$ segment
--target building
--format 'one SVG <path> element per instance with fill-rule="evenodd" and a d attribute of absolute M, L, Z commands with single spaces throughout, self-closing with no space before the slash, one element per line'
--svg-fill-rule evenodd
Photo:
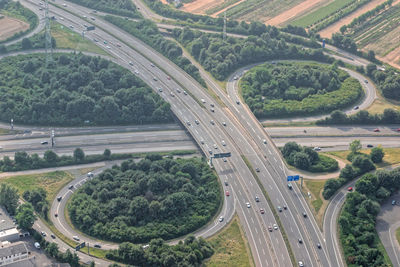
<path fill-rule="evenodd" d="M 16 226 L 13 221 L 4 208 L 0 206 L 0 243 L 4 241 L 14 242 L 15 241 L 19 240 L 19 232 L 16 227 Z"/>
<path fill-rule="evenodd" d="M 14 243 L 11 243 L 4 246 L 0 247 L 0 266 L 8 266 L 17 262 L 20 262 L 21 264 L 28 259 L 29 255 L 28 250 L 25 243 L 23 242 L 18 242 Z M 19 264 L 15 265 L 16 266 Z"/>

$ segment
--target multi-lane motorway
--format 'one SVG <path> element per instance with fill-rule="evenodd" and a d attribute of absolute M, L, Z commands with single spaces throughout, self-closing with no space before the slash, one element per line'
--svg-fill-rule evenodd
<path fill-rule="evenodd" d="M 230 197 L 225 197 L 225 202 L 230 203 L 236 202 L 235 209 L 238 214 L 249 242 L 256 266 L 287 266 L 298 264 L 291 259 L 281 231 L 285 230 L 296 261 L 302 260 L 306 266 L 341 266 L 327 251 L 324 238 L 298 188 L 290 191 L 286 185 L 286 168 L 276 147 L 259 123 L 243 104 L 236 104 L 237 99 L 229 98 L 223 91 L 206 73 L 202 72 L 208 84 L 227 106 L 222 107 L 208 95 L 202 87 L 178 67 L 161 55 L 140 41 L 114 26 L 98 18 L 92 23 L 97 26 L 97 30 L 84 34 L 90 40 L 101 40 L 96 43 L 114 57 L 113 61 L 131 70 L 138 75 L 172 105 L 170 107 L 206 155 L 221 152 L 231 152 L 232 156 L 228 161 L 214 160 L 214 167 L 222 181 L 228 180 L 229 184 Z M 89 23 L 82 18 L 92 16 L 90 9 L 67 2 L 67 6 L 62 8 L 51 6 L 50 11 L 60 22 L 80 33 L 85 30 L 83 24 Z M 269 232 L 267 227 L 277 223 L 271 210 L 284 205 L 288 208 L 277 214 L 284 228 Z M 252 169 L 259 169 L 255 178 L 243 159 L 247 159 Z M 270 208 L 261 188 L 267 192 L 272 204 Z M 27 2 L 34 6 L 38 3 L 23 0 L 23 4 Z M 260 214 L 260 208 L 266 210 L 265 214 Z M 128 64 L 129 60 L 135 63 L 133 67 Z M 185 90 L 191 94 L 178 93 L 178 88 L 181 93 Z M 321 243 L 321 249 L 317 248 L 316 243 Z M 211 110 L 210 104 L 214 104 L 214 111 Z M 166 78 L 171 75 L 172 81 Z M 108 46 L 102 42 L 107 40 Z M 303 212 L 310 216 L 304 217 Z M 256 195 L 260 201 L 255 200 Z"/>

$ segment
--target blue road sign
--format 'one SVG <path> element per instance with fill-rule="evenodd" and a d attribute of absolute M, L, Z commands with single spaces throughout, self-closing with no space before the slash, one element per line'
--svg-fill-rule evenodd
<path fill-rule="evenodd" d="M 299 175 L 295 175 L 294 177 L 293 175 L 293 181 L 298 181 L 300 177 Z"/>
<path fill-rule="evenodd" d="M 80 249 L 85 247 L 85 242 L 82 242 L 82 243 L 76 246 L 75 249 L 77 251 L 81 250 Z"/>
<path fill-rule="evenodd" d="M 287 181 L 293 181 L 293 176 L 287 176 Z"/>

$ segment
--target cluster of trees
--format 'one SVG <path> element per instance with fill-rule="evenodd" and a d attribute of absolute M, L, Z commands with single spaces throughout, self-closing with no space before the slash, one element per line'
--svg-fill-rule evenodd
<path fill-rule="evenodd" d="M 356 183 L 356 192 L 348 194 L 341 214 L 339 218 L 339 222 L 341 241 L 348 266 L 361 266 L 365 267 L 376 266 L 387 266 L 382 251 L 377 246 L 379 237 L 377 236 L 375 228 L 376 221 L 376 217 L 380 210 L 380 204 L 394 193 L 400 189 L 400 168 L 391 171 L 379 170 L 374 174 L 367 174 L 360 178 Z"/>
<path fill-rule="evenodd" d="M 329 125 L 340 124 L 344 125 L 365 124 L 371 124 L 375 125 L 380 124 L 400 124 L 400 112 L 396 110 L 392 109 L 385 109 L 382 114 L 370 114 L 367 110 L 362 110 L 352 115 L 348 115 L 342 111 L 336 110 L 332 112 L 329 116 L 316 122 L 317 125 Z"/>
<path fill-rule="evenodd" d="M 368 11 L 357 17 L 352 20 L 351 23 L 344 25 L 340 28 L 340 32 L 345 35 L 346 31 L 350 30 L 354 27 L 356 27 L 361 24 L 365 22 L 368 19 L 374 16 L 379 13 L 384 9 L 388 8 L 392 5 L 393 1 L 394 0 L 388 0 L 377 6 L 373 9 Z"/>
<path fill-rule="evenodd" d="M 27 30 L 18 32 L 13 35 L 5 40 L 1 41 L 0 43 L 3 43 L 17 38 L 33 30 L 37 26 L 38 22 L 38 18 L 35 13 L 21 5 L 21 4 L 18 0 L 17 2 L 10 0 L 4 0 L 0 1 L 0 11 L 3 10 L 7 11 L 7 12 L 19 17 L 24 17 L 22 18 L 26 19 L 29 24 L 29 28 Z"/>
<path fill-rule="evenodd" d="M 33 206 L 29 203 L 24 203 L 17 207 L 16 217 L 15 215 L 15 217 L 19 227 L 23 229 L 28 230 L 32 229 L 33 224 L 37 217 L 35 215 Z"/>
<path fill-rule="evenodd" d="M 145 19 L 138 21 L 125 20 L 119 17 L 107 15 L 104 18 L 104 19 L 121 28 L 134 36 L 138 38 L 165 56 L 176 64 L 195 79 L 203 86 L 205 87 L 206 85 L 199 72 L 198 68 L 193 65 L 187 58 L 182 56 L 182 50 L 180 46 L 175 42 L 167 39 L 162 36 L 158 29 L 157 25 L 153 21 Z"/>
<path fill-rule="evenodd" d="M 105 0 L 72 0 L 70 1 L 87 7 L 106 12 L 113 14 L 129 17 L 134 18 L 142 18 L 141 14 L 137 10 L 136 6 L 134 5 L 132 1 L 128 0 L 109 1 Z"/>
<path fill-rule="evenodd" d="M 156 267 L 160 266 L 164 267 L 187 266 L 202 266 L 202 261 L 212 255 L 214 251 L 210 244 L 202 238 L 197 239 L 193 236 L 188 236 L 183 242 L 181 241 L 176 245 L 171 246 L 167 244 L 161 239 L 152 239 L 146 248 L 140 245 L 136 245 L 131 243 L 125 242 L 120 245 L 118 250 L 109 251 L 106 255 L 107 258 L 113 260 L 136 266 Z M 115 264 L 111 267 L 116 267 L 120 265 Z"/>
<path fill-rule="evenodd" d="M 331 60 L 324 56 L 321 49 L 304 49 L 293 44 L 288 44 L 284 39 L 279 36 L 280 32 L 275 28 L 270 26 L 266 28 L 265 32 L 257 36 L 249 36 L 247 39 L 228 37 L 225 41 L 220 34 L 213 34 L 196 31 L 187 28 L 181 29 L 174 29 L 173 34 L 175 38 L 187 48 L 195 59 L 199 61 L 206 70 L 211 72 L 213 76 L 220 80 L 224 79 L 232 72 L 241 66 L 257 62 L 265 61 L 273 59 L 284 59 L 288 58 L 295 59 L 311 59 L 323 61 Z"/>
<path fill-rule="evenodd" d="M 77 227 L 87 234 L 104 239 L 120 242 L 147 242 L 154 238 L 171 239 L 188 233 L 197 229 L 208 222 L 216 212 L 221 201 L 221 195 L 216 176 L 204 161 L 198 158 L 188 159 L 181 159 L 163 158 L 159 155 L 154 154 L 136 163 L 132 160 L 123 162 L 120 167 L 115 166 L 89 181 L 73 196 L 68 209 L 71 220 Z"/>
<path fill-rule="evenodd" d="M 338 170 L 338 162 L 334 159 L 319 154 L 310 147 L 303 147 L 295 142 L 287 142 L 282 149 L 282 153 L 287 163 L 300 169 L 306 170 L 312 172 L 330 172 Z"/>
<path fill-rule="evenodd" d="M 129 123 L 140 124 L 158 122 L 169 122 L 172 118 L 170 107 L 159 95 L 154 92 L 142 81 L 127 70 L 107 60 L 97 57 L 80 54 L 57 54 L 53 55 L 54 60 L 46 67 L 44 55 L 35 54 L 3 58 L 0 63 L 0 120 L 7 121 L 13 118 L 15 122 L 32 124 L 59 125 L 80 125 L 89 120 L 94 124 L 120 124 Z"/>
<path fill-rule="evenodd" d="M 45 48 L 45 33 L 39 33 L 27 38 L 23 38 L 22 41 L 6 46 L 4 44 L 0 44 L 0 54 L 4 54 L 23 50 L 27 50 L 40 49 Z M 52 47 L 54 48 L 56 47 L 56 43 L 55 39 L 52 37 Z"/>
<path fill-rule="evenodd" d="M 390 67 L 385 71 L 378 70 L 376 64 L 368 64 L 366 67 L 366 73 L 378 86 L 381 90 L 383 94 L 386 98 L 396 100 L 400 100 L 400 78 L 399 71 L 395 69 Z"/>
<path fill-rule="evenodd" d="M 48 212 L 50 208 L 49 204 L 46 198 L 47 196 L 47 192 L 42 188 L 35 188 L 30 190 L 26 190 L 23 194 L 23 198 L 31 204 L 36 212 L 40 214 L 43 218 L 47 219 L 48 213 Z"/>
<path fill-rule="evenodd" d="M 383 161 L 384 153 L 381 147 L 376 147 L 372 149 L 370 154 L 368 155 L 360 152 L 362 146 L 359 140 L 354 140 L 350 145 L 350 149 L 351 153 L 346 157 L 352 164 L 347 164 L 341 171 L 338 179 L 330 179 L 325 183 L 323 192 L 322 194 L 325 199 L 329 199 L 339 188 L 348 182 L 359 176 L 368 172 L 376 169 L 374 163 L 379 163 Z"/>
<path fill-rule="evenodd" d="M 339 33 L 334 33 L 333 35 L 332 33 L 331 43 L 335 46 L 342 49 L 353 53 L 357 53 L 357 46 L 353 38 L 349 37 Z"/>
<path fill-rule="evenodd" d="M 60 251 L 59 250 L 58 244 L 51 242 L 46 241 L 41 235 L 41 234 L 36 231 L 32 229 L 30 231 L 36 242 L 38 242 L 43 250 L 47 253 L 46 254 L 53 258 L 54 258 L 59 262 L 65 263 L 69 263 L 71 267 L 80 267 L 87 266 L 86 264 L 82 265 L 79 263 L 80 259 L 78 255 L 74 252 L 75 253 L 71 253 L 70 249 L 67 249 L 64 253 Z M 89 266 L 93 267 L 95 266 L 94 262 L 91 262 Z"/>
<path fill-rule="evenodd" d="M 245 74 L 242 80 L 241 85 L 243 96 L 246 102 L 255 115 L 260 118 L 264 117 L 285 116 L 307 114 L 327 113 L 333 110 L 351 105 L 359 99 L 363 92 L 361 86 L 357 80 L 352 78 L 344 71 L 337 68 L 336 63 L 330 66 L 314 63 L 286 63 L 280 62 L 277 64 L 265 64 L 254 68 Z"/>

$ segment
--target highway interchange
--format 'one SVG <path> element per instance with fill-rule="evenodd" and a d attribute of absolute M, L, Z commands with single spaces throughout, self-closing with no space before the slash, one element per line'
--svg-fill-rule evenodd
<path fill-rule="evenodd" d="M 168 60 L 140 41 L 97 17 L 94 23 L 97 27 L 95 31 L 86 33 L 85 37 L 91 40 L 96 39 L 101 41 L 96 43 L 114 57 L 113 61 L 131 70 L 169 102 L 173 111 L 206 156 L 219 152 L 231 152 L 232 156 L 226 163 L 221 160 L 213 160 L 215 168 L 222 182 L 228 181 L 228 185 L 223 188 L 231 192 L 229 197 L 225 196 L 223 212 L 227 220 L 232 216 L 233 210 L 237 212 L 249 243 L 256 266 L 283 266 L 298 265 L 290 257 L 281 231 L 285 231 L 296 260 L 304 262 L 305 266 L 343 266 L 336 238 L 336 228 L 324 228 L 324 234 L 319 229 L 310 210 L 297 187 L 289 191 L 286 184 L 287 169 L 274 142 L 281 139 L 281 144 L 285 142 L 282 138 L 272 139 L 243 103 L 236 104 L 241 99 L 236 95 L 227 94 L 206 74 L 202 73 L 208 84 L 225 104 L 221 107 L 197 82 Z M 81 135 L 57 137 L 57 143 L 63 144 L 65 150 L 59 150 L 61 154 L 80 144 L 94 144 L 92 154 L 107 147 L 119 151 L 137 139 L 136 146 L 144 140 L 150 144 L 147 149 L 156 142 L 175 147 L 181 137 L 180 145 L 194 148 L 192 141 L 183 131 L 175 130 L 154 132 L 148 137 L 139 132 L 133 133 L 113 133 L 111 129 L 107 134 L 89 135 L 81 130 Z M 51 5 L 50 13 L 58 18 L 63 17 L 57 21 L 67 26 L 71 26 L 79 33 L 84 30 L 83 24 L 88 23 L 82 18 L 92 16 L 92 10 L 67 2 L 67 6 L 62 9 Z M 45 129 L 36 136 L 40 138 L 22 139 L 7 140 L 2 140 L 3 152 L 14 149 L 18 150 L 20 145 L 28 145 L 32 151 L 43 150 L 40 142 L 46 135 Z M 277 213 L 284 229 L 269 232 L 267 227 L 277 223 L 272 210 L 285 204 L 289 209 Z M 212 223 L 197 234 L 204 236 L 211 235 L 225 225 Z M 52 214 L 59 213 L 65 202 L 52 204 Z M 253 169 L 258 168 L 257 179 L 246 165 L 243 156 L 247 159 Z M 60 193 L 65 201 L 71 193 L 67 186 Z M 37 9 L 38 3 L 24 0 L 23 4 Z M 261 188 L 266 191 L 272 204 L 270 208 Z M 83 176 L 73 183 L 80 183 L 87 177 Z M 72 229 L 64 229 L 67 236 L 71 235 Z M 91 258 L 80 254 L 84 261 Z M 189 94 L 178 93 L 178 88 L 182 93 L 185 89 Z M 108 264 L 97 259 L 97 264 Z M 129 61 L 135 62 L 133 68 L 129 65 Z M 215 105 L 213 113 L 210 108 L 210 104 Z M 316 243 L 322 244 L 322 249 L 317 248 Z M 255 195 L 259 198 L 261 202 L 255 202 Z M 265 209 L 265 214 L 260 213 L 260 208 Z M 103 40 L 107 41 L 110 45 L 104 45 Z M 245 203 L 250 202 L 250 209 Z M 310 216 L 303 217 L 304 212 Z M 64 227 L 60 222 L 59 229 Z M 297 239 L 302 239 L 302 245 Z M 173 77 L 168 81 L 167 76 Z M 163 92 L 158 91 L 161 86 Z M 105 249 L 109 244 L 104 244 Z M 152 67 L 152 61 L 156 66 Z"/>

